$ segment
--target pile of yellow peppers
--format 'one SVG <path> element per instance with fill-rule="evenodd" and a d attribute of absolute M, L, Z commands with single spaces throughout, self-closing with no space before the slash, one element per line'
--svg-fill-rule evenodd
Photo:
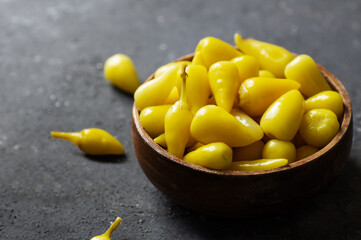
<path fill-rule="evenodd" d="M 157 69 L 152 80 L 144 83 L 134 93 L 135 102 L 140 111 L 140 120 L 143 127 L 156 143 L 167 149 L 169 153 L 187 162 L 218 170 L 227 170 L 250 171 L 265 170 L 281 167 L 311 155 L 329 143 L 339 130 L 339 123 L 343 114 L 343 102 L 340 94 L 332 90 L 312 58 L 307 55 L 295 55 L 279 46 L 249 38 L 245 39 L 236 33 L 234 38 L 237 48 L 217 38 L 207 37 L 201 40 L 196 47 L 192 61 L 172 62 Z"/>

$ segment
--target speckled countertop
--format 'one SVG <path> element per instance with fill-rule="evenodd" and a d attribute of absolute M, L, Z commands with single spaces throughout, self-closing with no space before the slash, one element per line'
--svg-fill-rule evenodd
<path fill-rule="evenodd" d="M 0 239 L 87 239 L 104 231 L 117 215 L 123 218 L 122 224 L 114 233 L 112 239 L 361 239 L 361 93 L 360 86 L 361 66 L 361 2 L 356 0 L 344 1 L 214 1 L 167 1 L 163 0 L 119 1 L 111 0 L 95 1 L 0 0 Z M 284 215 L 248 220 L 233 220 L 210 217 L 190 211 L 174 203 L 156 189 L 147 179 L 138 165 L 132 146 L 130 133 L 132 97 L 117 90 L 102 78 L 102 70 L 104 59 L 119 51 L 130 56 L 134 61 L 142 81 L 160 65 L 193 51 L 198 41 L 203 37 L 211 35 L 233 44 L 233 32 L 239 32 L 246 36 L 282 45 L 294 52 L 309 54 L 338 77 L 343 83 L 350 94 L 354 113 L 354 140 L 350 158 L 341 174 L 332 185 L 309 202 Z M 90 127 L 102 128 L 121 139 L 127 151 L 126 156 L 102 161 L 96 158 L 88 158 L 69 143 L 50 139 L 49 132 L 53 130 L 78 130 Z"/>

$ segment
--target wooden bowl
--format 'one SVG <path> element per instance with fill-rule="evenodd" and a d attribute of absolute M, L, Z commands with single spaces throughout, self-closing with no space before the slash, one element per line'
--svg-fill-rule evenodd
<path fill-rule="evenodd" d="M 306 200 L 327 186 L 339 174 L 348 158 L 351 148 L 353 131 L 351 102 L 347 92 L 341 82 L 332 74 L 323 67 L 318 65 L 320 70 L 326 78 L 332 88 L 341 94 L 344 104 L 344 113 L 339 132 L 330 143 L 313 155 L 284 167 L 270 170 L 252 172 L 224 171 L 213 170 L 188 163 L 172 155 L 155 143 L 143 128 L 139 119 L 139 111 L 136 105 L 133 105 L 132 118 L 132 136 L 134 149 L 139 163 L 146 176 L 155 186 L 172 200 L 185 207 L 205 214 L 226 217 L 246 218 L 272 214 L 289 210 Z M 193 53 L 176 60 L 192 60 Z M 154 74 L 147 79 L 147 81 L 153 79 Z"/>

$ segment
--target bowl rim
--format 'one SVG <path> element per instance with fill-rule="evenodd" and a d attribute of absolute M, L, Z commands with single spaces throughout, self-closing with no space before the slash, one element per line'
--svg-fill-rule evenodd
<path fill-rule="evenodd" d="M 275 173 L 291 170 L 305 165 L 315 160 L 322 155 L 330 151 L 345 135 L 352 121 L 352 107 L 350 98 L 345 88 L 339 79 L 320 64 L 316 63 L 319 69 L 330 85 L 332 90 L 336 91 L 341 95 L 344 106 L 344 111 L 339 131 L 333 139 L 325 146 L 315 153 L 303 159 L 294 162 L 282 167 L 267 170 L 251 171 L 221 170 L 216 170 L 186 162 L 186 161 L 173 155 L 156 143 L 154 141 L 145 130 L 140 123 L 140 112 L 134 101 L 132 112 L 133 121 L 138 132 L 145 142 L 154 150 L 162 156 L 177 164 L 205 174 L 228 176 L 250 176 L 254 175 L 277 174 Z M 174 62 L 192 60 L 194 53 L 189 53 L 171 62 Z M 147 78 L 145 82 L 150 81 L 154 78 L 154 73 Z"/>

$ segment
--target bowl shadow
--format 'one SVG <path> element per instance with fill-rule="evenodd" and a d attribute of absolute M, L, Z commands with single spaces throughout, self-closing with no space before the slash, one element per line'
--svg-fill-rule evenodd
<path fill-rule="evenodd" d="M 358 165 L 355 158 L 350 158 L 344 169 L 337 179 L 317 195 L 287 212 L 260 217 L 237 219 L 209 216 L 189 210 L 173 202 L 171 202 L 173 214 L 179 218 L 180 222 L 205 239 L 299 239 L 341 239 L 350 237 L 354 240 L 361 236 L 361 164 Z"/>
<path fill-rule="evenodd" d="M 87 154 L 83 155 L 89 160 L 97 162 L 108 163 L 121 163 L 125 161 L 126 161 L 127 158 L 126 155 L 92 155 Z"/>

